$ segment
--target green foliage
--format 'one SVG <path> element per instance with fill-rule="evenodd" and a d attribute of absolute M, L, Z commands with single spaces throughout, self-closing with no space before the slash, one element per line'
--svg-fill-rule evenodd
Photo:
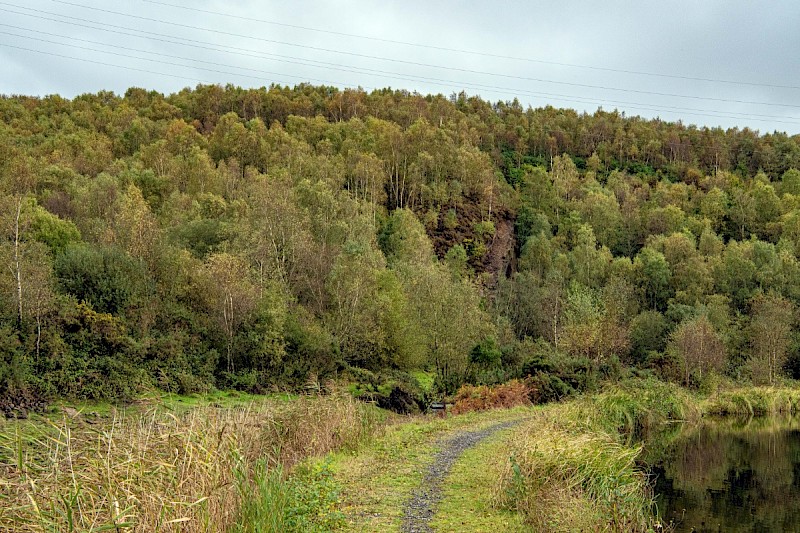
<path fill-rule="evenodd" d="M 521 368 L 520 377 L 524 377 L 532 390 L 532 400 L 536 403 L 543 403 L 560 400 L 576 393 L 592 391 L 596 388 L 599 377 L 597 367 L 588 359 L 571 357 L 559 352 L 542 339 L 534 343 L 525 343 L 521 349 L 523 362 Z"/>
<path fill-rule="evenodd" d="M 481 367 L 490 368 L 498 365 L 501 361 L 502 353 L 494 337 L 487 337 L 473 348 L 470 354 L 470 362 Z"/>
<path fill-rule="evenodd" d="M 572 362 L 531 373 L 546 399 L 585 388 L 599 374 L 613 379 L 626 373 L 620 361 L 669 377 L 682 357 L 666 346 L 667 332 L 700 314 L 706 314 L 727 350 L 721 369 L 734 379 L 759 379 L 759 366 L 746 362 L 753 351 L 752 301 L 760 294 L 774 294 L 796 307 L 800 302 L 800 150 L 797 139 L 778 133 L 759 135 L 749 130 L 708 130 L 603 112 L 580 116 L 568 110 L 525 109 L 513 102 L 492 103 L 464 95 L 452 99 L 384 89 L 368 92 L 306 85 L 252 89 L 203 85 L 168 96 L 133 88 L 122 97 L 106 92 L 74 98 L 0 98 L 0 315 L 16 342 L 3 346 L 4 374 L 14 359 L 16 382 L 55 395 L 87 390 L 93 396 L 128 395 L 147 387 L 189 392 L 228 386 L 257 390 L 323 381 L 348 364 L 368 369 L 433 372 L 440 390 L 453 392 L 466 380 L 490 383 L 519 375 L 531 341 L 541 340 L 592 367 L 582 383 Z M 796 362 L 796 349 L 785 348 L 785 359 Z M 772 363 L 773 376 L 784 361 Z"/>
<path fill-rule="evenodd" d="M 63 220 L 39 207 L 33 217 L 31 227 L 34 239 L 47 245 L 50 250 L 55 254 L 62 252 L 71 244 L 80 242 L 81 238 L 80 233 L 75 225 L 71 221 Z"/>
<path fill-rule="evenodd" d="M 26 384 L 30 378 L 29 373 L 29 369 L 25 363 L 24 358 L 24 354 L 21 349 L 21 345 L 17 334 L 13 329 L 10 324 L 3 324 L 0 328 L 0 393 L 9 394 L 26 387 Z"/>
<path fill-rule="evenodd" d="M 378 237 L 378 241 L 382 251 L 390 263 L 399 262 L 422 264 L 431 262 L 433 258 L 433 250 L 429 239 L 422 224 L 410 209 L 396 209 L 389 217 Z"/>
<path fill-rule="evenodd" d="M 281 468 L 268 468 L 266 461 L 262 460 L 255 464 L 252 475 L 240 470 L 236 472 L 237 490 L 242 503 L 239 512 L 239 516 L 232 530 L 239 533 L 322 532 L 331 531 L 345 524 L 345 516 L 339 509 L 339 488 L 334 480 L 328 462 L 318 462 L 303 466 L 285 478 Z"/>
<path fill-rule="evenodd" d="M 86 301 L 98 312 L 116 314 L 124 312 L 128 306 L 138 303 L 144 295 L 146 279 L 142 265 L 116 248 L 104 247 L 99 248 L 86 245 L 71 245 L 66 248 L 62 254 L 57 257 L 54 266 L 54 272 L 62 291 L 73 296 L 80 301 Z"/>
<path fill-rule="evenodd" d="M 662 314 L 655 311 L 645 311 L 634 318 L 631 323 L 631 329 L 632 355 L 635 363 L 640 363 L 644 362 L 650 352 L 662 352 L 666 346 L 668 326 L 667 321 Z"/>

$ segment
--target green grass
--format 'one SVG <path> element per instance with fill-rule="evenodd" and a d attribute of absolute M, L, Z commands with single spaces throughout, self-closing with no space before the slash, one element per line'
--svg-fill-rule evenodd
<path fill-rule="evenodd" d="M 518 512 L 498 506 L 497 480 L 501 478 L 509 463 L 509 439 L 517 434 L 511 428 L 497 433 L 475 447 L 468 449 L 454 466 L 446 481 L 446 487 L 436 515 L 431 522 L 431 526 L 435 531 L 460 532 L 458 531 L 509 533 L 529 531 Z"/>
<path fill-rule="evenodd" d="M 377 532 L 399 531 L 404 505 L 415 488 L 419 486 L 438 449 L 436 443 L 463 429 L 479 429 L 501 421 L 523 418 L 529 414 L 531 408 L 518 408 L 513 410 L 475 413 L 445 418 L 415 417 L 405 423 L 389 427 L 384 436 L 367 445 L 356 454 L 348 453 L 335 453 L 330 464 L 337 482 L 341 487 L 342 510 L 346 517 L 346 524 L 342 529 L 349 531 L 368 532 Z"/>
<path fill-rule="evenodd" d="M 502 474 L 498 489 L 506 506 L 519 512 L 527 525 L 535 531 L 544 532 L 597 531 L 628 532 L 649 531 L 654 520 L 651 514 L 652 498 L 646 474 L 635 465 L 642 448 L 620 443 L 616 437 L 597 431 L 584 431 L 560 423 L 562 417 L 571 413 L 562 413 L 558 406 L 552 406 L 533 420 L 523 425 L 510 440 L 511 465 Z"/>
<path fill-rule="evenodd" d="M 344 515 L 339 509 L 339 485 L 334 481 L 327 462 L 311 462 L 303 465 L 288 477 L 284 477 L 281 468 L 270 468 L 266 461 L 258 461 L 252 474 L 239 469 L 236 474 L 236 484 L 242 503 L 237 521 L 230 529 L 231 533 L 282 533 L 287 532 L 324 533 L 340 528 L 344 522 Z"/>
<path fill-rule="evenodd" d="M 780 414 L 797 414 L 800 410 L 800 389 L 795 388 L 771 386 L 772 387 L 758 387 L 734 388 L 717 392 L 700 402 L 703 412 L 714 415 L 728 416 L 732 415 L 757 416 L 772 416 Z"/>

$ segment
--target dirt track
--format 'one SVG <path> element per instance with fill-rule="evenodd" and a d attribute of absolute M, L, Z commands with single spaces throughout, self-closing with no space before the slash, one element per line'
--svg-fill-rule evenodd
<path fill-rule="evenodd" d="M 498 431 L 516 425 L 520 421 L 510 421 L 493 425 L 483 429 L 474 431 L 463 431 L 441 444 L 441 450 L 434 456 L 434 460 L 423 480 L 421 485 L 412 493 L 412 497 L 405 506 L 401 531 L 405 533 L 422 533 L 433 532 L 428 524 L 435 513 L 435 507 L 441 499 L 442 491 L 442 483 L 459 457 L 467 450 Z"/>

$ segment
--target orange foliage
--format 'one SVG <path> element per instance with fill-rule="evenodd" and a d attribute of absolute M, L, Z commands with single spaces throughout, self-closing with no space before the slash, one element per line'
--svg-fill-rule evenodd
<path fill-rule="evenodd" d="M 459 414 L 468 412 L 502 408 L 509 408 L 520 405 L 527 405 L 531 403 L 529 399 L 530 387 L 524 382 L 517 380 L 510 381 L 493 387 L 485 386 L 474 386 L 466 384 L 461 387 L 455 395 L 452 413 Z"/>

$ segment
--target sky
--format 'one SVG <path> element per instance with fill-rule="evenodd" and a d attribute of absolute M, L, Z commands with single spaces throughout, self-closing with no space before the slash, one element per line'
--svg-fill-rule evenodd
<path fill-rule="evenodd" d="M 525 107 L 565 107 L 592 113 L 600 107 L 646 117 L 713 127 L 747 127 L 765 133 L 780 131 L 800 135 L 800 2 L 784 0 L 762 3 L 747 0 L 657 1 L 609 0 L 602 2 L 559 0 L 521 1 L 339 0 L 332 2 L 253 0 L 131 0 L 104 2 L 97 0 L 0 0 L 0 94 L 59 95 L 69 97 L 108 89 L 120 94 L 132 86 L 170 93 L 202 83 L 232 84 L 247 87 L 308 83 L 372 89 L 388 87 L 444 95 L 465 91 L 493 102 L 517 98 Z"/>

